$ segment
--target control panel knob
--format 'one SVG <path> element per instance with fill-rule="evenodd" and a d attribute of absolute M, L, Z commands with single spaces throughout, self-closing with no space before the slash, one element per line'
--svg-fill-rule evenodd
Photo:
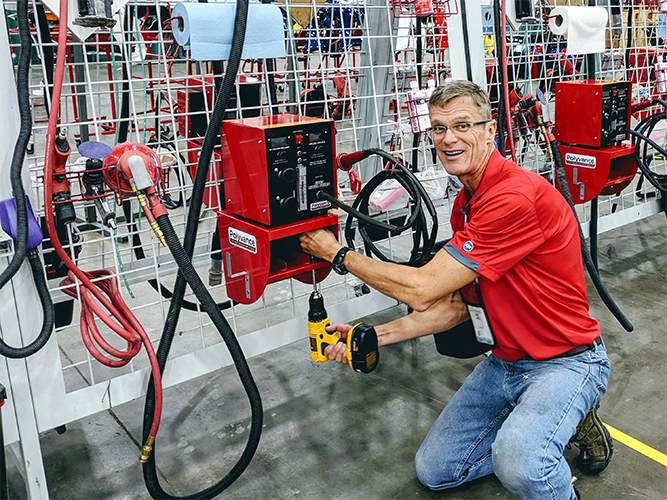
<path fill-rule="evenodd" d="M 289 167 L 282 170 L 277 171 L 277 175 L 286 183 L 291 184 L 295 182 L 297 175 L 296 169 Z"/>
<path fill-rule="evenodd" d="M 287 197 L 280 197 L 279 200 L 280 205 L 287 210 L 292 211 L 296 211 L 298 207 L 298 203 L 296 197 L 294 196 L 289 196 Z"/>

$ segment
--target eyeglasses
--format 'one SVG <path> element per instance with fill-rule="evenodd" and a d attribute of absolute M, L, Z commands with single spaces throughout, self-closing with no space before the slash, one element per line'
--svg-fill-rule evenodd
<path fill-rule="evenodd" d="M 482 121 L 471 123 L 462 122 L 449 126 L 438 125 L 429 130 L 429 135 L 431 138 L 435 137 L 439 138 L 443 138 L 449 129 L 455 136 L 460 136 L 466 133 L 476 126 L 480 125 L 485 124 L 492 120 L 486 120 Z"/>

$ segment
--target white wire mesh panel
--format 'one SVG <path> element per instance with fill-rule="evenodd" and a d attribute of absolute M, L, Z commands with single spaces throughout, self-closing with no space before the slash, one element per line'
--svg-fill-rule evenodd
<path fill-rule="evenodd" d="M 160 157 L 165 195 L 171 221 L 182 237 L 191 190 L 192 178 L 225 64 L 191 61 L 189 51 L 177 45 L 171 32 L 173 2 L 130 0 L 120 8 L 114 28 L 97 29 L 82 40 L 70 33 L 60 117 L 73 148 L 68 167 L 78 220 L 63 235 L 82 269 L 113 269 L 124 297 L 157 346 L 170 301 L 155 289 L 173 289 L 177 266 L 155 237 L 134 200 L 121 203 L 108 191 L 106 198 L 117 217 L 117 232 L 103 226 L 81 179 L 86 160 L 76 151 L 79 144 L 93 139 L 111 145 L 130 140 L 151 146 Z M 429 138 L 426 102 L 431 88 L 451 76 L 447 23 L 451 16 L 460 14 L 459 0 L 424 2 L 382 2 L 374 0 L 298 3 L 287 0 L 279 3 L 284 19 L 287 57 L 273 60 L 244 60 L 226 119 L 287 112 L 334 119 L 337 152 L 351 152 L 366 148 L 385 148 L 419 169 L 438 208 L 439 240 L 449 237 L 449 207 L 459 185 L 442 170 Z M 654 4 L 606 5 L 611 20 L 605 52 L 592 58 L 565 55 L 565 40 L 547 30 L 550 6 L 542 1 L 534 3 L 533 20 L 506 28 L 507 68 L 498 67 L 498 37 L 491 5 L 469 15 L 482 15 L 487 83 L 494 108 L 499 104 L 499 71 L 506 69 L 510 90 L 517 88 L 524 97 L 541 91 L 548 101 L 543 106 L 548 120 L 552 120 L 555 82 L 584 78 L 592 71 L 595 77 L 633 81 L 633 102 L 659 95 L 657 65 L 664 49 L 665 20 Z M 45 247 L 49 283 L 59 311 L 58 344 L 66 389 L 69 394 L 149 366 L 143 352 L 124 368 L 113 370 L 97 363 L 84 348 L 79 331 L 79 306 L 62 293 L 60 285 L 64 270 L 52 253 Z M 42 175 L 47 117 L 51 106 L 48 89 L 58 34 L 56 17 L 39 3 L 31 4 L 33 43 L 30 90 L 34 125 L 31 151 L 28 160 L 36 208 L 43 207 Z M 304 316 L 311 287 L 293 279 L 268 285 L 262 299 L 251 305 L 231 305 L 223 311 L 238 337 Z M 505 150 L 522 165 L 553 180 L 553 164 L 547 156 L 544 138 L 516 101 L 511 114 L 511 129 Z M 205 283 L 212 255 L 221 176 L 219 153 L 214 153 L 194 255 L 195 265 Z M 220 343 L 221 339 L 190 293 L 186 295 L 194 310 L 183 311 L 170 359 L 180 358 Z M 638 178 L 621 193 L 600 199 L 600 215 L 631 210 L 655 198 L 655 189 Z M 343 303 L 367 292 L 355 278 L 330 275 L 322 284 L 328 307 Z M 394 258 L 402 261 L 412 241 L 409 233 L 380 242 Z M 352 168 L 365 183 L 384 166 L 383 162 L 369 159 Z M 353 200 L 354 177 L 339 171 L 339 196 L 344 200 Z M 19 50 L 13 2 L 4 2 L 14 52 Z M 224 283 L 208 287 L 216 301 L 228 303 Z M 664 158 L 653 154 L 652 167 L 665 174 Z M 405 203 L 385 213 L 387 218 L 404 216 Z M 588 221 L 588 205 L 578 206 L 584 221 Z M 659 142 L 664 140 L 664 126 L 654 131 Z M 118 348 L 124 343 L 111 335 L 108 340 Z M 656 105 L 643 113 L 657 111 Z"/>

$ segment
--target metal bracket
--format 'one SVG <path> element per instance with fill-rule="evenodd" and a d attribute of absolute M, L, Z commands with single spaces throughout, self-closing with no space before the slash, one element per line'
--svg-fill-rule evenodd
<path fill-rule="evenodd" d="M 573 169 L 573 184 L 579 186 L 579 197 L 582 202 L 585 198 L 585 186 L 584 182 L 578 182 L 578 170 L 575 166 Z"/>
<path fill-rule="evenodd" d="M 245 288 L 246 296 L 249 300 L 251 296 L 250 292 L 249 275 L 246 271 L 242 271 L 238 273 L 231 273 L 231 257 L 229 252 L 225 252 L 227 276 L 230 278 L 235 278 L 240 276 L 244 276 L 245 282 Z"/>

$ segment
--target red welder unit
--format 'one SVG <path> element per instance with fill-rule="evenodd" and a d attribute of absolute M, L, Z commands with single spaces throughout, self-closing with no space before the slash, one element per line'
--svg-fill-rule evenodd
<path fill-rule="evenodd" d="M 576 80 L 556 83 L 555 116 L 555 137 L 560 142 L 593 147 L 603 147 L 615 144 L 619 141 L 626 139 L 627 135 L 624 131 L 629 126 L 631 111 L 630 91 L 631 87 L 631 82 L 615 82 L 595 80 Z"/>
<path fill-rule="evenodd" d="M 224 121 L 221 134 L 221 148 L 223 179 L 221 193 L 225 208 L 217 213 L 228 297 L 241 303 L 252 303 L 262 295 L 266 284 L 292 277 L 306 283 L 323 280 L 332 268 L 328 262 L 315 262 L 301 251 L 298 238 L 302 232 L 327 227 L 338 234 L 338 217 L 328 213 L 331 204 L 318 198 L 317 193 L 321 191 L 336 196 L 335 145 L 334 121 L 287 114 Z"/>
<path fill-rule="evenodd" d="M 610 195 L 618 193 L 630 184 L 636 173 L 637 167 L 634 157 L 634 146 L 620 143 L 628 137 L 625 131 L 629 127 L 631 112 L 631 82 L 591 80 L 577 80 L 556 83 L 555 118 L 554 134 L 558 141 L 568 182 L 574 203 L 584 203 L 599 195 Z"/>

